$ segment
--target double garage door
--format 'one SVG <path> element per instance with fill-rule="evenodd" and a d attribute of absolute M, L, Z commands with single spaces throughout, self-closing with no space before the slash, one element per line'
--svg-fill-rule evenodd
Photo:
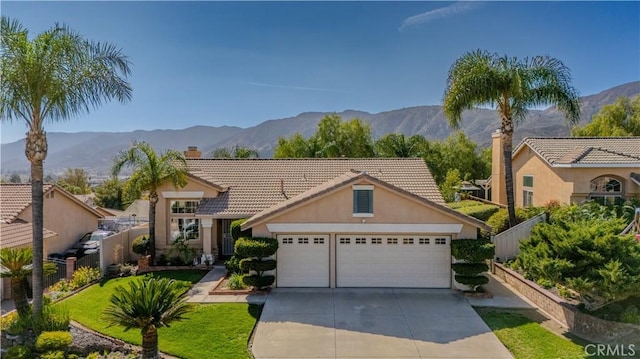
<path fill-rule="evenodd" d="M 335 270 L 337 287 L 393 287 L 416 288 L 448 288 L 450 284 L 451 269 L 450 236 L 410 235 L 339 235 L 335 235 Z M 329 287 L 331 269 L 329 235 L 280 235 L 279 239 L 277 278 L 277 287 Z"/>

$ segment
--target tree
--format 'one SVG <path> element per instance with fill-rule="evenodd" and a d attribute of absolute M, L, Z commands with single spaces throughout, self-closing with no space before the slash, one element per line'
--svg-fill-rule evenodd
<path fill-rule="evenodd" d="M 94 202 L 97 206 L 114 209 L 122 210 L 133 201 L 127 201 L 124 191 L 124 182 L 116 178 L 111 178 L 95 188 L 95 197 Z"/>
<path fill-rule="evenodd" d="M 596 114 L 591 122 L 582 127 L 574 127 L 571 132 L 572 136 L 581 137 L 589 137 L 587 136 L 600 137 L 629 136 L 640 136 L 640 96 L 636 96 L 633 100 L 627 97 L 620 97 L 615 103 L 605 106 Z"/>
<path fill-rule="evenodd" d="M 142 336 L 142 359 L 153 359 L 158 358 L 158 327 L 168 327 L 172 322 L 183 320 L 186 314 L 193 310 L 194 306 L 186 302 L 188 296 L 186 288 L 176 281 L 165 278 L 156 279 L 151 278 L 140 281 L 134 281 L 130 283 L 128 289 L 122 286 L 116 287 L 110 299 L 110 304 L 103 312 L 103 317 L 110 326 L 116 325 L 124 327 L 125 332 L 131 329 L 140 329 Z"/>
<path fill-rule="evenodd" d="M 445 180 L 438 186 L 441 192 L 445 201 L 448 202 L 453 202 L 455 199 L 455 194 L 458 190 L 462 182 L 459 170 L 454 168 L 447 172 Z"/>
<path fill-rule="evenodd" d="M 57 184 L 69 192 L 78 195 L 83 194 L 87 194 L 91 193 L 91 189 L 89 185 L 88 176 L 84 169 L 80 168 L 68 168 L 65 172 L 59 179 Z"/>
<path fill-rule="evenodd" d="M 114 45 L 104 42 L 98 43 L 90 41 L 67 27 L 57 25 L 30 40 L 26 29 L 17 21 L 3 16 L 1 20 L 0 61 L 1 80 L 0 89 L 0 120 L 5 121 L 24 121 L 28 129 L 25 144 L 25 154 L 31 165 L 33 236 L 33 307 L 36 318 L 40 318 L 43 302 L 43 163 L 47 155 L 47 140 L 43 125 L 48 121 L 63 121 L 77 115 L 88 113 L 93 108 L 114 99 L 124 103 L 132 98 L 132 90 L 125 78 L 130 74 L 129 61 Z"/>
<path fill-rule="evenodd" d="M 26 277 L 32 274 L 33 262 L 33 252 L 31 248 L 4 248 L 0 250 L 0 277 L 5 278 L 10 278 L 12 299 L 14 303 L 19 316 L 23 317 L 29 314 L 29 305 L 27 293 L 24 284 Z"/>
<path fill-rule="evenodd" d="M 321 157 L 321 152 L 316 138 L 312 137 L 307 140 L 300 133 L 296 133 L 287 139 L 279 136 L 277 145 L 274 152 L 274 158 L 314 158 Z"/>
<path fill-rule="evenodd" d="M 237 145 L 230 148 L 223 147 L 217 148 L 212 152 L 211 157 L 215 158 L 232 159 L 230 158 L 240 159 L 259 158 L 259 154 L 257 150 L 246 147 L 241 147 Z"/>
<path fill-rule="evenodd" d="M 393 133 L 389 133 L 379 139 L 375 143 L 375 151 L 378 157 L 401 158 L 421 157 L 423 155 L 427 141 L 423 136 L 418 135 L 414 135 L 407 138 L 404 134 Z"/>
<path fill-rule="evenodd" d="M 458 127 L 461 121 L 463 111 L 481 105 L 489 104 L 496 107 L 501 123 L 500 127 L 503 139 L 504 168 L 510 226 L 516 225 L 516 219 L 513 188 L 512 155 L 512 146 L 514 125 L 525 118 L 529 107 L 552 104 L 565 113 L 567 120 L 573 124 L 579 120 L 580 112 L 577 92 L 570 84 L 571 78 L 569 69 L 560 60 L 547 56 L 537 56 L 520 60 L 515 57 L 508 57 L 480 50 L 476 50 L 465 54 L 454 62 L 449 71 L 443 101 L 443 110 L 451 126 Z"/>
<path fill-rule="evenodd" d="M 116 178 L 124 167 L 131 167 L 134 171 L 127 184 L 130 192 L 139 193 L 143 191 L 148 191 L 149 203 L 149 236 L 152 250 L 151 253 L 151 261 L 154 262 L 155 258 L 155 218 L 156 206 L 159 199 L 157 191 L 159 187 L 167 183 L 172 184 L 175 188 L 183 187 L 186 183 L 187 174 L 186 167 L 186 161 L 182 153 L 174 150 L 168 150 L 158 155 L 148 143 L 144 142 L 134 142 L 129 149 L 122 151 L 114 160 L 112 171 L 113 176 Z"/>
<path fill-rule="evenodd" d="M 15 183 L 17 184 L 22 182 L 20 174 L 14 173 L 10 176 L 9 181 L 11 183 Z"/>

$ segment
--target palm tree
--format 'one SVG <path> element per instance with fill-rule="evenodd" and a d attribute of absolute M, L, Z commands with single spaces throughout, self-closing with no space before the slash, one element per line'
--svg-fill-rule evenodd
<path fill-rule="evenodd" d="M 128 59 L 114 45 L 89 41 L 65 26 L 55 26 L 30 40 L 26 29 L 17 21 L 3 16 L 1 20 L 0 61 L 1 82 L 0 89 L 0 121 L 24 121 L 27 127 L 25 154 L 31 165 L 33 236 L 33 303 L 34 315 L 38 318 L 42 310 L 43 288 L 43 162 L 47 155 L 47 140 L 43 124 L 49 121 L 63 121 L 75 116 L 88 113 L 91 109 L 113 99 L 123 102 L 130 100 L 132 95 L 131 87 L 125 80 L 130 72 Z"/>
<path fill-rule="evenodd" d="M 159 279 L 151 278 L 140 281 L 134 281 L 129 284 L 129 289 L 121 286 L 115 288 L 115 292 L 110 298 L 110 304 L 103 312 L 103 316 L 110 326 L 116 325 L 123 326 L 125 331 L 132 329 L 140 329 L 142 335 L 143 359 L 153 359 L 158 358 L 158 336 L 157 329 L 161 327 L 169 327 L 171 322 L 182 320 L 187 313 L 195 308 L 192 304 L 186 303 L 187 291 L 177 281 L 164 278 Z"/>
<path fill-rule="evenodd" d="M 395 157 L 402 158 L 419 157 L 422 153 L 426 144 L 426 139 L 422 136 L 418 135 L 414 135 L 407 138 L 404 134 L 390 133 L 376 141 L 375 145 L 378 156 L 383 157 Z"/>
<path fill-rule="evenodd" d="M 130 148 L 121 152 L 114 160 L 112 171 L 113 176 L 116 178 L 124 167 L 132 167 L 134 172 L 128 181 L 127 188 L 131 191 L 136 191 L 139 193 L 143 191 L 148 191 L 149 203 L 149 233 L 150 245 L 152 249 L 151 254 L 151 262 L 155 262 L 155 221 L 156 205 L 159 199 L 157 191 L 159 187 L 167 183 L 171 183 L 176 188 L 186 185 L 187 172 L 186 171 L 186 161 L 184 157 L 180 152 L 173 150 L 168 150 L 158 155 L 148 143 L 144 142 L 134 142 Z"/>
<path fill-rule="evenodd" d="M 3 248 L 0 252 L 0 277 L 4 278 L 8 277 L 11 281 L 11 292 L 13 300 L 19 316 L 23 317 L 29 314 L 29 304 L 26 289 L 24 282 L 27 277 L 32 274 L 33 260 L 33 252 L 31 248 Z"/>
<path fill-rule="evenodd" d="M 480 50 L 476 50 L 465 54 L 454 62 L 449 71 L 443 102 L 444 113 L 452 127 L 458 127 L 463 111 L 481 105 L 495 106 L 501 121 L 501 130 L 503 138 L 503 150 L 508 209 L 510 227 L 516 224 L 513 188 L 512 157 L 512 146 L 514 125 L 525 118 L 530 107 L 552 104 L 564 112 L 568 121 L 573 124 L 578 123 L 580 111 L 577 91 L 570 84 L 571 80 L 570 71 L 560 60 L 547 56 L 537 56 L 520 60 L 515 57 L 508 57 Z"/>

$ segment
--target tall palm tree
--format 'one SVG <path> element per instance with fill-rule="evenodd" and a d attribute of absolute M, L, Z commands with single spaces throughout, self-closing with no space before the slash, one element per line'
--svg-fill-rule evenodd
<path fill-rule="evenodd" d="M 418 135 L 414 135 L 407 138 L 404 134 L 394 133 L 389 133 L 376 141 L 375 145 L 378 156 L 385 157 L 395 157 L 402 158 L 419 157 L 422 153 L 426 144 L 426 139 L 422 136 Z"/>
<path fill-rule="evenodd" d="M 139 281 L 134 281 L 129 284 L 129 289 L 122 286 L 117 287 L 110 298 L 110 304 L 103 312 L 103 318 L 111 325 L 123 326 L 125 331 L 132 329 L 140 329 L 142 335 L 143 359 L 153 359 L 158 358 L 158 336 L 157 329 L 161 327 L 169 327 L 171 322 L 178 321 L 184 319 L 184 315 L 193 310 L 194 306 L 186 302 L 188 291 L 175 281 L 165 278 L 157 279 L 152 278 Z"/>
<path fill-rule="evenodd" d="M 117 177 L 124 167 L 131 167 L 134 171 L 127 184 L 127 188 L 136 192 L 148 191 L 149 195 L 149 233 L 150 245 L 152 249 L 151 254 L 151 262 L 155 262 L 155 220 L 156 206 L 159 200 L 157 191 L 159 187 L 167 183 L 171 183 L 176 188 L 183 187 L 186 183 L 187 174 L 185 157 L 180 152 L 173 150 L 168 150 L 158 155 L 148 143 L 144 142 L 134 142 L 130 148 L 121 152 L 114 160 L 112 171 L 113 176 Z"/>
<path fill-rule="evenodd" d="M 458 127 L 463 111 L 481 105 L 495 106 L 501 121 L 501 130 L 503 138 L 503 149 L 508 211 L 510 227 L 516 224 L 513 185 L 512 160 L 512 146 L 514 125 L 525 118 L 530 107 L 552 104 L 564 112 L 568 121 L 573 124 L 578 123 L 580 111 L 577 91 L 571 85 L 570 70 L 560 60 L 547 56 L 537 56 L 520 60 L 515 57 L 508 57 L 480 50 L 476 50 L 465 54 L 454 62 L 449 71 L 443 102 L 444 113 L 452 127 Z"/>
<path fill-rule="evenodd" d="M 123 102 L 131 100 L 132 90 L 125 78 L 130 74 L 129 61 L 113 44 L 92 42 L 65 26 L 55 26 L 29 40 L 28 31 L 18 22 L 2 16 L 0 28 L 0 74 L 2 79 L 0 87 L 0 121 L 24 121 L 28 129 L 25 144 L 25 154 L 31 165 L 33 233 L 33 303 L 34 315 L 38 318 L 42 309 L 43 285 L 43 162 L 47 155 L 47 140 L 43 125 L 47 122 L 63 121 L 72 117 L 87 113 L 93 108 L 113 99 Z"/>
<path fill-rule="evenodd" d="M 0 277 L 5 278 L 10 278 L 11 284 L 11 293 L 18 315 L 22 317 L 29 314 L 29 303 L 24 281 L 27 277 L 32 274 L 33 266 L 33 252 L 31 248 L 4 248 L 0 250 Z"/>

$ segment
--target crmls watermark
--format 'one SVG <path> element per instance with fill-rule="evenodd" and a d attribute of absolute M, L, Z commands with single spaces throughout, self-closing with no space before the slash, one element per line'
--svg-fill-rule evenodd
<path fill-rule="evenodd" d="M 636 355 L 636 348 L 635 344 L 587 344 L 584 348 L 585 354 L 589 357 L 593 356 L 608 357 L 632 357 Z"/>

